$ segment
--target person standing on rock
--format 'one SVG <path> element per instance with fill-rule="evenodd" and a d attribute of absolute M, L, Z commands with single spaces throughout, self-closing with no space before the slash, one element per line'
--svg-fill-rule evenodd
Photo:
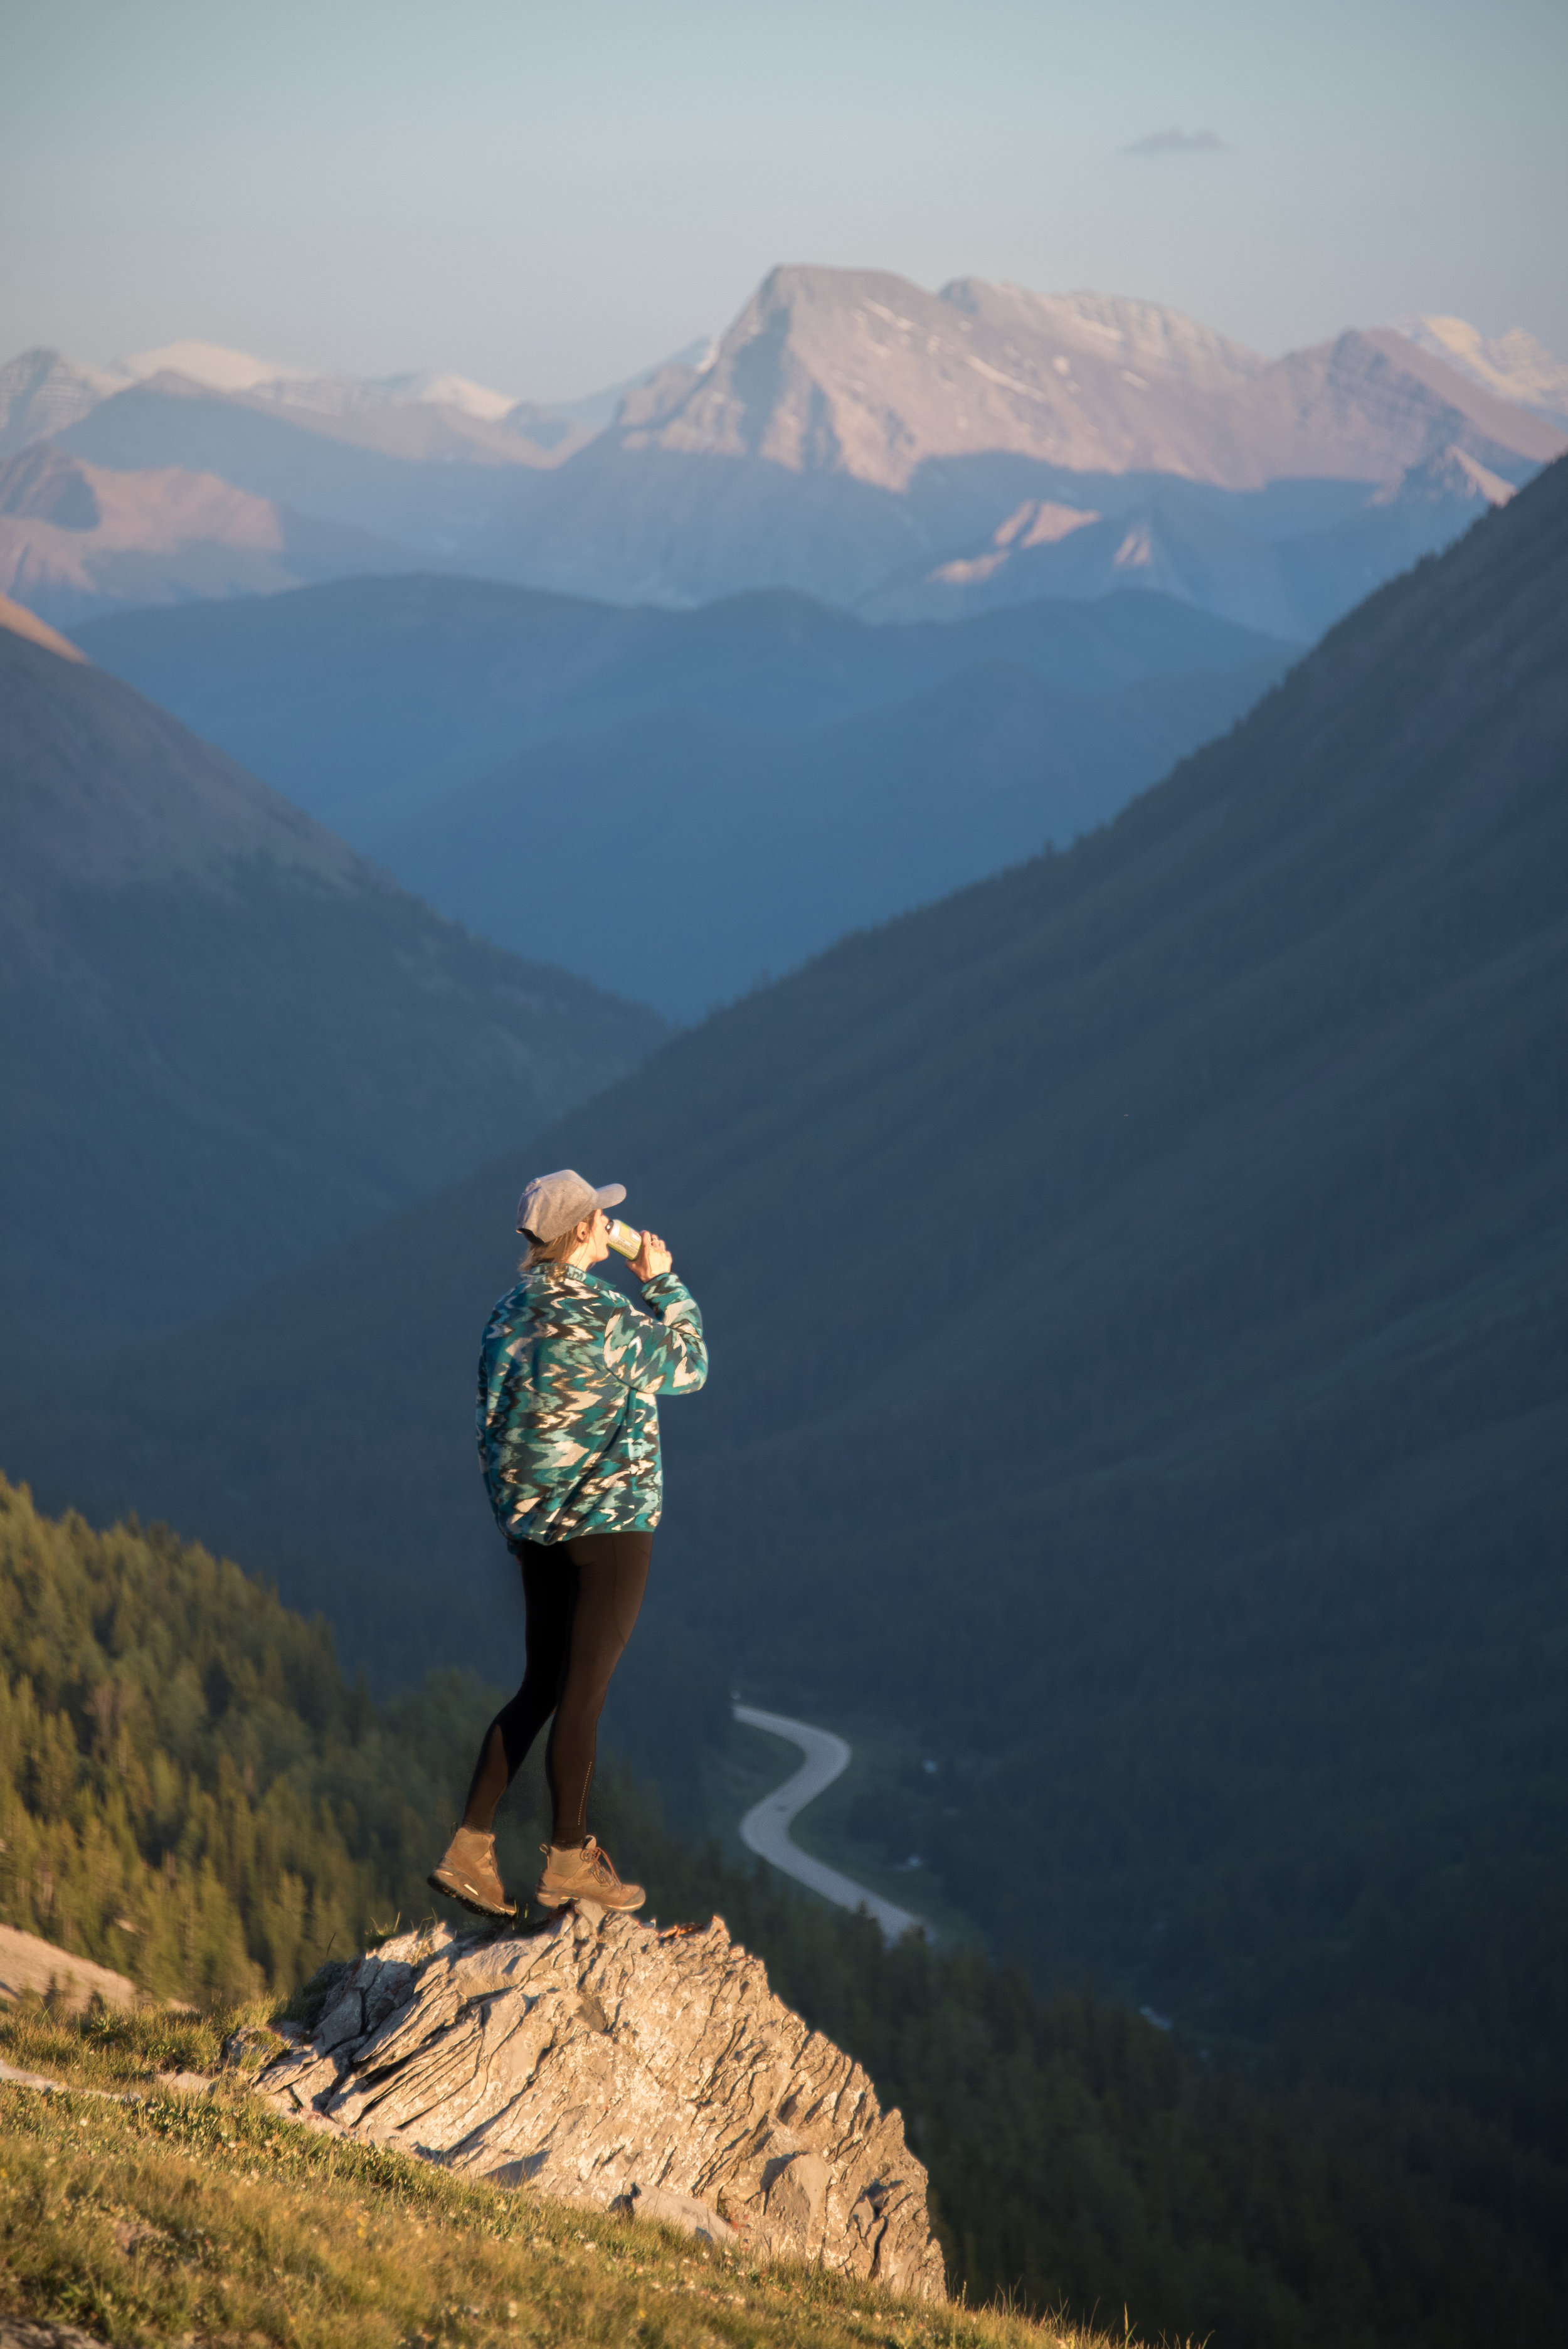
<path fill-rule="evenodd" d="M 657 1396 L 700 1390 L 708 1369 L 700 1312 L 660 1238 L 647 1231 L 631 1265 L 655 1319 L 591 1269 L 609 1255 L 612 1229 L 604 1211 L 625 1199 L 623 1185 L 594 1188 L 570 1168 L 531 1181 L 519 1204 L 517 1228 L 530 1242 L 520 1281 L 495 1307 L 484 1333 L 480 1370 L 478 1441 L 490 1506 L 521 1570 L 526 1607 L 526 1662 L 522 1683 L 486 1732 L 459 1827 L 428 1882 L 482 1916 L 512 1917 L 496 1862 L 493 1822 L 498 1805 L 547 1719 L 552 1721 L 545 1757 L 553 1825 L 534 1899 L 547 1909 L 583 1899 L 620 1910 L 642 1906 L 644 1889 L 623 1881 L 586 1826 L 598 1722 L 609 1684 L 640 1610 L 663 1500 Z"/>

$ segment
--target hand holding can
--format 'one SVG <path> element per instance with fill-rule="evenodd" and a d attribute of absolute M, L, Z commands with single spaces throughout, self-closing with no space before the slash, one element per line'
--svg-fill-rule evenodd
<path fill-rule="evenodd" d="M 672 1260 L 671 1253 L 659 1237 L 651 1232 L 640 1233 L 617 1217 L 607 1221 L 606 1237 L 611 1247 L 630 1260 L 633 1271 L 642 1282 L 671 1269 Z"/>
<path fill-rule="evenodd" d="M 650 1231 L 643 1234 L 641 1250 L 631 1265 L 631 1271 L 643 1282 L 672 1269 L 672 1254 L 656 1235 Z"/>

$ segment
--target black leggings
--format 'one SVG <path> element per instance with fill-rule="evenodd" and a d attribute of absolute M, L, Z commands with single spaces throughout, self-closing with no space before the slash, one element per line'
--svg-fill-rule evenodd
<path fill-rule="evenodd" d="M 498 1805 L 546 1720 L 554 1715 L 544 1763 L 552 1806 L 552 1843 L 559 1847 L 580 1846 L 587 1839 L 586 1809 L 596 1754 L 596 1729 L 611 1679 L 637 1618 L 645 1588 L 653 1537 L 650 1530 L 586 1535 L 558 1544 L 525 1543 L 517 1548 L 526 1602 L 526 1665 L 521 1688 L 490 1724 L 471 1782 L 461 1825 L 489 1833 Z"/>

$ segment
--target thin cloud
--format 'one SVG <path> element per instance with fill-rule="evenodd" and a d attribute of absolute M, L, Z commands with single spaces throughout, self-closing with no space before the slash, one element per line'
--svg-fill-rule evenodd
<path fill-rule="evenodd" d="M 1228 151 L 1227 143 L 1212 131 L 1206 129 L 1190 133 L 1174 127 L 1153 130 L 1125 147 L 1121 151 L 1128 156 L 1154 157 L 1173 154 Z"/>

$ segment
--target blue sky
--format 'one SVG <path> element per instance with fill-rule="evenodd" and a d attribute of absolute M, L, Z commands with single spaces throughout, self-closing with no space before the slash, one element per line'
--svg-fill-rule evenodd
<path fill-rule="evenodd" d="M 0 357 L 38 341 L 94 359 L 193 335 L 298 365 L 371 373 L 442 364 L 527 397 L 588 391 L 726 324 L 769 266 L 780 260 L 887 266 L 931 287 L 957 274 L 1006 279 L 1047 291 L 1086 286 L 1166 302 L 1268 352 L 1414 309 L 1453 311 L 1491 332 L 1517 323 L 1568 355 L 1568 6 L 1563 0 L 1319 0 L 1055 3 L 1051 0 L 841 0 L 779 7 L 621 0 L 0 0 L 0 194 L 7 227 Z"/>

